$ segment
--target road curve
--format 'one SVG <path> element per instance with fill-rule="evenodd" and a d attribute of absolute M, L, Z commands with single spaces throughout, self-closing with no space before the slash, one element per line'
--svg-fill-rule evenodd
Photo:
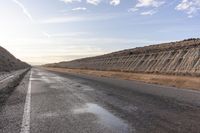
<path fill-rule="evenodd" d="M 190 91 L 182 89 L 178 89 L 171 87 L 165 87 L 156 85 L 152 85 L 139 82 L 113 79 L 101 77 L 96 77 L 81 75 L 57 73 L 58 72 L 52 72 L 37 68 L 33 68 L 24 78 L 18 87 L 12 89 L 12 91 L 6 92 L 1 92 L 0 99 L 0 133 L 200 133 L 200 93 L 196 91 Z"/>

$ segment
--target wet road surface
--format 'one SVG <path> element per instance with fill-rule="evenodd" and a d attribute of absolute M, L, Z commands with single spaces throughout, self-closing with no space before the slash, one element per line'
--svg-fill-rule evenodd
<path fill-rule="evenodd" d="M 34 68 L 24 78 L 18 87 L 14 88 L 13 92 L 6 94 L 10 96 L 1 102 L 0 115 L 0 133 L 200 133 L 200 93 L 198 92 L 155 85 L 146 84 L 138 82 L 113 79 L 80 75 L 65 74 Z M 5 97 L 0 97 L 2 99 Z"/>

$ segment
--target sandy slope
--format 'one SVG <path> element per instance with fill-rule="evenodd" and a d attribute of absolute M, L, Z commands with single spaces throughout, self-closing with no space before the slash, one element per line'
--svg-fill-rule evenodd
<path fill-rule="evenodd" d="M 23 62 L 16 58 L 10 53 L 5 49 L 4 48 L 0 46 L 0 72 L 7 72 L 17 70 L 19 69 L 23 69 L 29 67 L 29 65 L 27 63 Z"/>

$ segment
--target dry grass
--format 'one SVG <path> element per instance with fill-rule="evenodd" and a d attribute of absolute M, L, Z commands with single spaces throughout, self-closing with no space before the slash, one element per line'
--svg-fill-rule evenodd
<path fill-rule="evenodd" d="M 90 75 L 102 77 L 108 77 L 120 79 L 133 80 L 141 81 L 147 83 L 157 84 L 169 86 L 173 86 L 173 87 L 189 89 L 200 90 L 200 77 L 196 77 L 180 76 L 165 75 L 153 74 L 144 74 L 136 73 L 124 72 L 106 71 L 87 70 L 77 69 L 56 68 L 55 68 L 45 67 L 45 69 L 52 71 L 54 71 L 66 73 L 73 73 Z"/>

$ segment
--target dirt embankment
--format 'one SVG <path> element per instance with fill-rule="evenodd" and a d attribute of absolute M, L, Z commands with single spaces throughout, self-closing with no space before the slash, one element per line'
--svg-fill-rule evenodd
<path fill-rule="evenodd" d="M 62 62 L 53 64 L 49 64 L 45 65 L 46 69 L 50 70 L 71 73 L 75 73 L 88 74 L 98 76 L 102 76 L 132 80 L 137 80 L 149 83 L 160 84 L 170 86 L 174 86 L 180 88 L 188 88 L 193 89 L 200 90 L 200 39 L 189 39 L 181 41 L 161 44 L 148 46 L 139 48 L 129 49 L 108 54 L 100 56 L 93 57 L 80 59 L 67 62 Z"/>
<path fill-rule="evenodd" d="M 21 69 L 27 68 L 30 67 L 27 63 L 23 62 L 16 58 L 10 53 L 5 49 L 0 46 L 0 72 L 7 72 L 16 70 Z"/>
<path fill-rule="evenodd" d="M 67 62 L 63 62 L 52 64 L 44 65 L 50 67 L 54 67 L 76 69 L 102 70 L 113 71 L 121 71 L 139 73 L 143 73 L 164 74 L 177 75 L 181 75 L 200 76 L 200 39 L 188 39 L 183 41 L 167 43 L 157 45 L 153 45 L 144 47 L 125 50 L 104 55 L 100 56 L 81 59 Z"/>

